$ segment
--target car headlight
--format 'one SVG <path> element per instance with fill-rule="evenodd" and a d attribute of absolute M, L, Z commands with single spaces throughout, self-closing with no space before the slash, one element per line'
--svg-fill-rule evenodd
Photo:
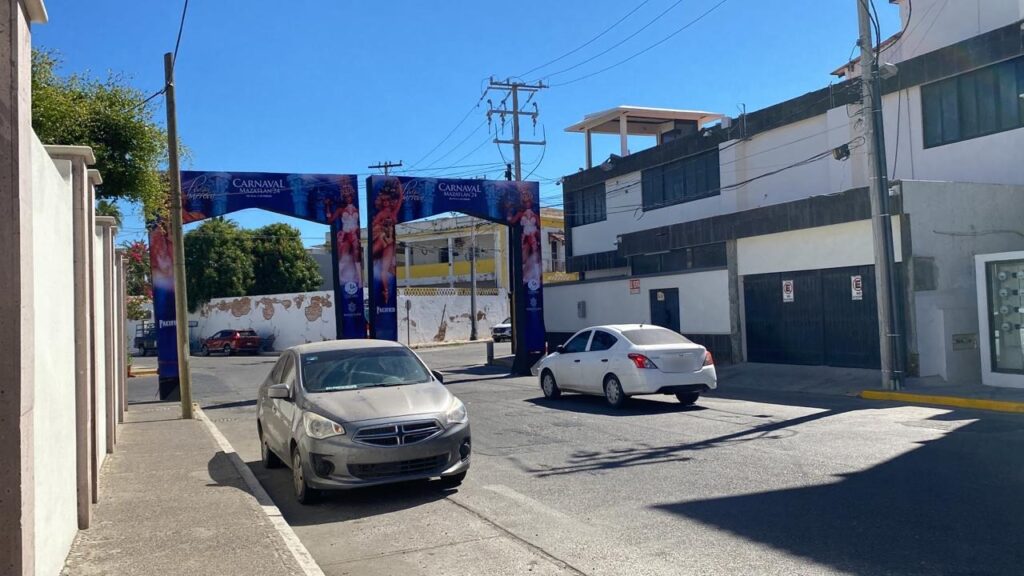
<path fill-rule="evenodd" d="M 453 402 L 445 414 L 445 418 L 447 425 L 464 424 L 468 422 L 468 412 L 464 404 L 457 398 L 453 398 Z"/>
<path fill-rule="evenodd" d="M 315 439 L 325 439 L 331 437 L 345 434 L 345 430 L 340 424 L 311 412 L 303 412 L 303 423 L 306 435 Z"/>

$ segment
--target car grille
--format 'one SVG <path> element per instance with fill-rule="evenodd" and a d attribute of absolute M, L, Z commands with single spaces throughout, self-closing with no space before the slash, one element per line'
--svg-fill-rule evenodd
<path fill-rule="evenodd" d="M 433 471 L 438 471 L 447 464 L 449 456 L 445 454 L 436 456 L 403 461 L 371 464 L 349 464 L 348 469 L 350 474 L 355 477 L 366 480 L 371 480 L 410 475 L 429 473 Z"/>
<path fill-rule="evenodd" d="M 355 436 L 354 440 L 359 443 L 376 446 L 396 446 L 409 445 L 424 441 L 444 431 L 437 421 L 429 420 L 366 428 L 359 430 Z"/>

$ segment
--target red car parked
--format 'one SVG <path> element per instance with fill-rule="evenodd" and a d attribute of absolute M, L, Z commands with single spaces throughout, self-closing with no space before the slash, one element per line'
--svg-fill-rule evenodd
<path fill-rule="evenodd" d="M 204 340 L 201 349 L 201 354 L 206 357 L 212 352 L 221 352 L 229 356 L 234 353 L 245 352 L 258 355 L 261 345 L 261 339 L 254 330 L 223 330 Z"/>

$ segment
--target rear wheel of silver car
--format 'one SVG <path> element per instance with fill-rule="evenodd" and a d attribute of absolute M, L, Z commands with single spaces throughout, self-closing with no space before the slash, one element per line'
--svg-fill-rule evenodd
<path fill-rule="evenodd" d="M 541 380 L 541 389 L 547 399 L 556 399 L 561 396 L 561 392 L 556 382 L 552 372 L 549 370 L 545 370 L 542 375 Z"/>
<path fill-rule="evenodd" d="M 308 485 L 305 478 L 301 454 L 299 449 L 295 447 L 292 453 L 292 463 L 293 483 L 296 499 L 300 504 L 305 505 L 313 503 L 316 496 L 316 491 Z"/>
<path fill-rule="evenodd" d="M 609 405 L 615 408 L 621 407 L 626 401 L 627 397 L 623 391 L 620 383 L 616 376 L 610 375 L 605 378 L 604 386 L 605 398 Z"/>
<path fill-rule="evenodd" d="M 259 435 L 261 446 L 261 457 L 263 468 L 272 469 L 280 468 L 283 464 L 279 457 L 270 449 L 268 442 L 264 435 L 261 426 L 259 429 Z"/>
<path fill-rule="evenodd" d="M 699 393 L 677 393 L 675 395 L 678 401 L 683 405 L 691 405 L 695 403 L 698 399 L 700 395 Z"/>
<path fill-rule="evenodd" d="M 449 476 L 444 476 L 440 478 L 440 483 L 443 488 L 454 488 L 459 486 L 465 480 L 467 473 L 465 471 L 458 474 L 453 475 Z"/>

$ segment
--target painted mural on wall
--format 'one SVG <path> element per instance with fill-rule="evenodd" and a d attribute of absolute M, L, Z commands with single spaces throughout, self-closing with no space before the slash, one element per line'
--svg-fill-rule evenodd
<path fill-rule="evenodd" d="M 539 205 L 539 188 L 536 182 L 496 181 L 374 176 L 368 179 L 367 188 L 371 250 L 370 290 L 371 320 L 376 338 L 398 340 L 399 307 L 397 303 L 396 260 L 397 244 L 395 226 L 400 223 L 451 211 L 464 213 L 508 225 L 520 243 L 513 247 L 513 273 L 520 287 L 522 317 L 518 321 L 529 352 L 543 352 L 545 344 L 543 309 L 543 273 Z"/>

